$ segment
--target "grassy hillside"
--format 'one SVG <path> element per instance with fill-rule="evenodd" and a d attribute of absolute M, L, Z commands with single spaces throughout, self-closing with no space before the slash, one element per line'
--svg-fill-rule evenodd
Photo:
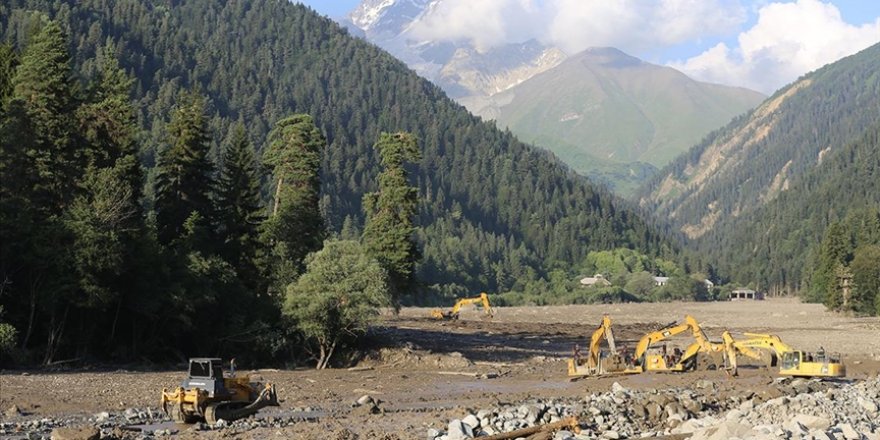
<path fill-rule="evenodd" d="M 697 82 L 674 69 L 649 64 L 611 48 L 598 48 L 585 51 L 568 59 L 560 65 L 494 97 L 493 102 L 477 113 L 497 120 L 499 126 L 508 127 L 522 139 L 549 149 L 580 173 L 610 177 L 612 181 L 625 180 L 626 174 L 607 173 L 611 165 L 639 162 L 660 168 L 696 143 L 708 133 L 761 102 L 765 96 L 749 90 Z"/>

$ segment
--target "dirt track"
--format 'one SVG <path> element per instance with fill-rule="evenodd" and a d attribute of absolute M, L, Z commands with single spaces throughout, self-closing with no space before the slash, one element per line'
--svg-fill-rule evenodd
<path fill-rule="evenodd" d="M 629 388 L 658 388 L 690 385 L 703 378 L 721 384 L 721 393 L 764 393 L 775 375 L 768 368 L 744 368 L 739 379 L 728 378 L 722 371 L 700 371 L 681 375 L 653 374 L 583 380 L 571 383 L 566 379 L 564 359 L 575 343 L 583 343 L 606 312 L 612 316 L 618 341 L 633 341 L 644 332 L 682 318 L 687 312 L 699 319 L 712 339 L 718 339 L 723 329 L 774 333 L 793 346 L 813 351 L 820 346 L 843 354 L 850 377 L 857 379 L 880 374 L 880 318 L 852 318 L 826 313 L 821 305 L 807 305 L 789 300 L 769 300 L 761 302 L 717 303 L 631 304 L 585 306 L 500 308 L 492 321 L 481 321 L 477 310 L 465 310 L 459 322 L 439 322 L 427 319 L 428 309 L 404 309 L 398 318 L 387 317 L 369 338 L 379 354 L 360 363 L 373 369 L 364 371 L 329 370 L 259 371 L 260 376 L 277 384 L 280 397 L 284 400 L 280 409 L 261 411 L 261 417 L 281 417 L 295 413 L 320 417 L 316 422 L 305 422 L 283 428 L 262 428 L 248 432 L 244 437 L 263 438 L 278 431 L 288 438 L 335 438 L 327 433 L 356 432 L 363 438 L 421 438 L 428 427 L 442 427 L 450 418 L 461 417 L 464 409 L 537 398 L 553 399 L 582 397 L 587 392 L 608 390 L 615 380 Z M 79 372 L 56 374 L 9 372 L 0 373 L 0 411 L 14 404 L 29 414 L 26 418 L 82 416 L 82 421 L 101 411 L 122 411 L 128 408 L 155 408 L 160 389 L 177 385 L 182 372 Z M 381 400 L 385 414 L 370 415 L 351 407 L 351 403 L 364 393 Z M 221 437 L 221 432 L 197 432 L 180 427 L 182 437 Z M 453 373 L 476 373 L 493 378 L 479 378 Z M 12 421 L 9 417 L 0 415 L 0 420 Z"/>

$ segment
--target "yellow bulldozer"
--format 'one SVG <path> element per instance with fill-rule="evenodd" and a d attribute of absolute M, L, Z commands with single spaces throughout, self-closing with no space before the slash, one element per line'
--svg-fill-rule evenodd
<path fill-rule="evenodd" d="M 487 293 L 483 292 L 478 297 L 457 299 L 457 301 L 451 310 L 445 311 L 438 309 L 433 309 L 430 315 L 432 318 L 440 320 L 457 320 L 462 307 L 469 305 L 481 304 L 484 310 L 484 317 L 491 318 L 494 314 L 494 310 L 491 308 Z"/>
<path fill-rule="evenodd" d="M 251 382 L 248 375 L 235 376 L 233 363 L 228 374 L 224 377 L 221 358 L 194 358 L 189 361 L 188 375 L 174 391 L 162 390 L 160 405 L 165 413 L 178 423 L 192 423 L 203 421 L 213 424 L 222 419 L 228 422 L 249 416 L 267 406 L 279 406 L 274 385 Z"/>
<path fill-rule="evenodd" d="M 744 333 L 747 339 L 735 340 L 728 330 L 722 334 L 727 359 L 729 372 L 735 376 L 738 368 L 737 356 L 742 355 L 759 361 L 764 359 L 759 349 L 770 354 L 770 367 L 779 367 L 779 374 L 784 375 L 802 377 L 846 377 L 846 368 L 838 353 L 827 353 L 823 348 L 814 353 L 797 350 L 783 342 L 777 335 L 750 333 Z"/>

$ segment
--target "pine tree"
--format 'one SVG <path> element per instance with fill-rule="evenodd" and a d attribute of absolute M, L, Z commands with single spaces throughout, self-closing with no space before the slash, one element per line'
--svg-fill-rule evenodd
<path fill-rule="evenodd" d="M 13 91 L 13 84 L 12 80 L 19 62 L 17 54 L 11 45 L 0 43 L 0 115 L 4 111 L 6 103 L 12 97 Z"/>
<path fill-rule="evenodd" d="M 820 247 L 819 266 L 812 275 L 810 288 L 818 294 L 820 298 L 824 298 L 824 303 L 829 309 L 837 310 L 842 303 L 843 299 L 837 285 L 836 270 L 847 262 L 847 255 L 851 247 L 849 240 L 849 234 L 841 223 L 835 222 L 828 227 Z"/>
<path fill-rule="evenodd" d="M 854 256 L 850 268 L 853 275 L 853 280 L 854 287 L 852 297 L 852 309 L 859 313 L 872 314 L 875 312 L 875 299 L 880 293 L 880 244 L 868 245 L 858 247 L 854 252 Z"/>
<path fill-rule="evenodd" d="M 418 161 L 420 157 L 417 140 L 412 134 L 404 132 L 382 133 L 375 147 L 379 152 L 383 169 L 379 176 L 378 191 L 365 194 L 363 200 L 366 221 L 363 234 L 363 241 L 369 253 L 376 258 L 388 271 L 393 300 L 397 306 L 403 295 L 407 294 L 413 286 L 415 266 L 420 257 L 413 235 L 415 231 L 414 219 L 418 211 L 418 189 L 409 183 L 408 174 L 405 168 L 407 163 Z"/>
<path fill-rule="evenodd" d="M 78 108 L 80 131 L 85 139 L 87 165 L 81 186 L 81 194 L 76 197 L 66 217 L 67 224 L 75 236 L 73 250 L 75 267 L 79 276 L 79 284 L 85 295 L 80 302 L 89 306 L 103 306 L 118 298 L 122 292 L 131 290 L 139 244 L 145 231 L 140 201 L 142 180 L 142 174 L 136 153 L 137 149 L 135 140 L 136 124 L 134 108 L 128 96 L 133 82 L 119 66 L 111 47 L 106 47 L 101 54 L 99 71 L 89 101 Z"/>
<path fill-rule="evenodd" d="M 269 144 L 263 156 L 263 163 L 272 168 L 273 195 L 271 210 L 265 225 L 264 240 L 270 250 L 267 264 L 272 284 L 271 288 L 274 294 L 283 294 L 287 285 L 294 281 L 304 268 L 303 262 L 307 254 L 320 249 L 326 234 L 324 220 L 319 208 L 321 154 L 326 147 L 326 141 L 309 115 L 297 114 L 277 122 L 269 137 Z"/>
<path fill-rule="evenodd" d="M 82 172 L 81 154 L 74 139 L 75 128 L 73 115 L 78 105 L 75 93 L 66 38 L 57 22 L 49 21 L 32 38 L 22 56 L 13 81 L 13 99 L 19 100 L 33 130 L 35 148 L 26 154 L 33 159 L 34 170 L 38 176 L 37 187 L 40 205 L 48 215 L 59 213 L 75 195 L 74 189 Z"/>
<path fill-rule="evenodd" d="M 243 123 L 239 122 L 233 128 L 230 141 L 225 151 L 218 189 L 218 215 L 219 229 L 224 245 L 221 252 L 228 262 L 234 266 L 238 274 L 249 287 L 256 288 L 259 282 L 256 261 L 259 245 L 258 229 L 262 220 L 261 211 L 259 185 L 253 149 L 247 137 Z"/>
<path fill-rule="evenodd" d="M 164 244 L 169 244 L 179 239 L 186 233 L 197 238 L 196 248 L 208 247 L 207 239 L 212 228 L 214 209 L 211 197 L 214 187 L 214 167 L 208 156 L 211 138 L 207 126 L 204 98 L 193 92 L 183 94 L 168 126 L 169 146 L 160 153 L 157 168 L 155 205 L 159 240 Z M 188 232 L 184 226 L 188 219 L 197 219 Z"/>

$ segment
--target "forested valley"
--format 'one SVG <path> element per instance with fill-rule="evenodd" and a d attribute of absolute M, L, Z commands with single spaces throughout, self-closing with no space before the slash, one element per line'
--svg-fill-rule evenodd
<path fill-rule="evenodd" d="M 828 141 L 838 144 L 820 165 L 796 178 L 770 202 L 742 216 L 749 225 L 693 242 L 677 241 L 628 203 L 571 171 L 556 158 L 475 117 L 394 58 L 301 5 L 285 1 L 55 2 L 17 0 L 0 5 L 0 344 L 3 362 L 48 365 L 61 359 L 180 360 L 192 354 L 235 355 L 243 361 L 297 362 L 310 359 L 323 369 L 365 331 L 380 308 L 451 303 L 455 298 L 489 292 L 499 305 L 718 299 L 733 286 L 785 285 L 810 300 L 852 313 L 877 313 L 880 300 L 870 295 L 880 234 L 876 196 L 877 126 L 864 123 L 871 115 L 837 112 L 848 123 Z M 798 99 L 816 107 L 814 118 L 832 107 L 831 79 L 857 71 L 867 79 L 846 93 L 875 103 L 876 81 L 857 58 L 817 76 L 818 92 Z M 711 143 L 711 138 L 669 167 L 678 174 Z M 612 285 L 584 289 L 580 278 L 602 273 Z M 816 125 L 783 113 L 783 128 Z M 731 283 L 723 289 L 705 287 L 706 280 Z M 747 252 L 743 247 L 760 235 L 762 244 Z M 844 294 L 837 280 L 848 279 L 853 287 Z M 658 287 L 655 276 L 669 277 L 668 285 Z M 696 243 L 700 253 L 681 248 Z"/>
<path fill-rule="evenodd" d="M 647 260 L 675 261 L 676 276 L 685 278 L 698 261 L 680 252 L 623 202 L 578 176 L 552 157 L 477 119 L 396 60 L 300 5 L 283 2 L 220 2 L 202 0 L 184 3 L 15 1 L 0 5 L 2 90 L 2 277 L 0 329 L 6 350 L 17 362 L 40 363 L 91 356 L 104 359 L 181 359 L 194 351 L 213 354 L 235 353 L 243 359 L 300 359 L 307 353 L 325 367 L 332 352 L 348 342 L 326 337 L 324 323 L 308 320 L 317 315 L 332 316 L 345 287 L 319 275 L 333 265 L 361 296 L 344 300 L 363 316 L 330 321 L 347 334 L 358 335 L 376 307 L 437 303 L 477 292 L 524 292 L 507 301 L 536 301 L 594 268 L 587 254 L 626 247 Z M 606 293 L 578 297 L 579 302 L 605 301 Z"/>
<path fill-rule="evenodd" d="M 833 308 L 858 313 L 877 313 L 875 297 L 879 292 L 876 283 L 880 262 L 867 266 L 872 250 L 880 241 L 877 236 L 880 190 L 880 43 L 808 74 L 777 92 L 751 113 L 735 119 L 678 158 L 639 192 L 640 203 L 658 218 L 667 219 L 676 233 L 682 235 L 681 243 L 713 263 L 719 272 L 737 283 L 776 295 L 798 295 L 809 302 L 826 302 Z M 842 282 L 852 282 L 853 301 L 843 301 Z"/>

